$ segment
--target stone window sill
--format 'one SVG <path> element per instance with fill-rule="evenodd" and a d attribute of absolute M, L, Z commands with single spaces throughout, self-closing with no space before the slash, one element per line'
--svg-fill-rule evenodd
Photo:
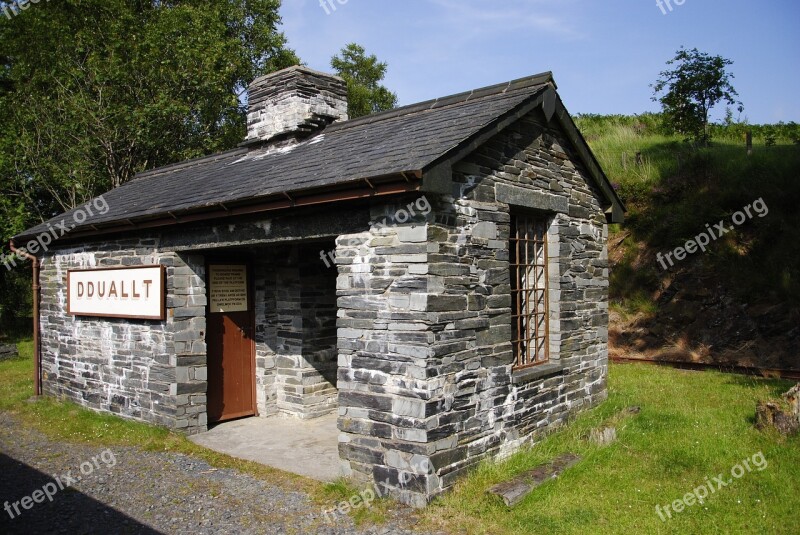
<path fill-rule="evenodd" d="M 565 367 L 560 361 L 551 361 L 551 362 L 537 366 L 514 371 L 512 373 L 512 384 L 522 384 L 536 380 L 547 378 L 562 373 Z"/>

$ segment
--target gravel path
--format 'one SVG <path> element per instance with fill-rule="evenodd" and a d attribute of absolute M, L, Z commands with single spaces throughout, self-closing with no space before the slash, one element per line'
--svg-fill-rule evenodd
<path fill-rule="evenodd" d="M 235 470 L 214 468 L 203 461 L 182 454 L 150 452 L 134 447 L 115 446 L 109 449 L 54 441 L 20 423 L 8 414 L 0 413 L 0 507 L 9 508 L 0 512 L 0 533 L 129 534 L 307 534 L 412 534 L 407 512 L 400 508 L 388 526 L 356 528 L 348 516 L 325 517 L 319 506 L 314 504 L 305 493 L 289 491 Z M 395 525 L 399 522 L 406 524 L 402 528 Z"/>

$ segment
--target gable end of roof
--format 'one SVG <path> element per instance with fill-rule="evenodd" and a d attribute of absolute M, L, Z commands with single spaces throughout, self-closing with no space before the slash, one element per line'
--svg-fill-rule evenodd
<path fill-rule="evenodd" d="M 557 93 L 555 82 L 550 78 L 540 90 L 466 139 L 423 169 L 423 190 L 438 193 L 449 193 L 453 165 L 475 151 L 492 137 L 498 134 L 531 112 L 541 107 L 548 122 L 556 119 L 567 137 L 576 150 L 583 164 L 602 193 L 607 221 L 611 223 L 624 223 L 625 206 L 617 194 L 585 139 L 575 124 Z"/>

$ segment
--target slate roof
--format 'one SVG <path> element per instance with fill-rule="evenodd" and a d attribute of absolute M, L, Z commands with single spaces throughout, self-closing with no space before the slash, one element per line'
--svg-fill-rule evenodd
<path fill-rule="evenodd" d="M 115 226 L 185 213 L 191 213 L 221 206 L 229 207 L 317 188 L 334 188 L 349 183 L 382 176 L 405 173 L 419 177 L 425 169 L 505 114 L 536 97 L 554 84 L 550 72 L 531 77 L 400 108 L 386 112 L 330 125 L 320 134 L 288 148 L 249 149 L 241 148 L 141 173 L 131 181 L 102 195 L 110 209 L 105 215 L 96 214 L 74 230 Z M 15 238 L 30 238 L 48 230 L 46 223 L 25 231 Z M 50 223 L 71 219 L 72 211 L 52 219 Z"/>

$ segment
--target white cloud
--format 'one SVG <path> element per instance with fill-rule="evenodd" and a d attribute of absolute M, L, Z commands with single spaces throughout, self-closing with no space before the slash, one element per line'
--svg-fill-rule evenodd
<path fill-rule="evenodd" d="M 449 19 L 448 24 L 459 24 L 463 30 L 477 33 L 494 32 L 499 29 L 512 30 L 536 30 L 571 40 L 584 37 L 568 20 L 569 18 L 564 12 L 565 4 L 572 4 L 568 1 L 548 0 L 481 0 L 472 2 L 453 0 L 430 0 L 430 2 L 440 7 Z"/>

